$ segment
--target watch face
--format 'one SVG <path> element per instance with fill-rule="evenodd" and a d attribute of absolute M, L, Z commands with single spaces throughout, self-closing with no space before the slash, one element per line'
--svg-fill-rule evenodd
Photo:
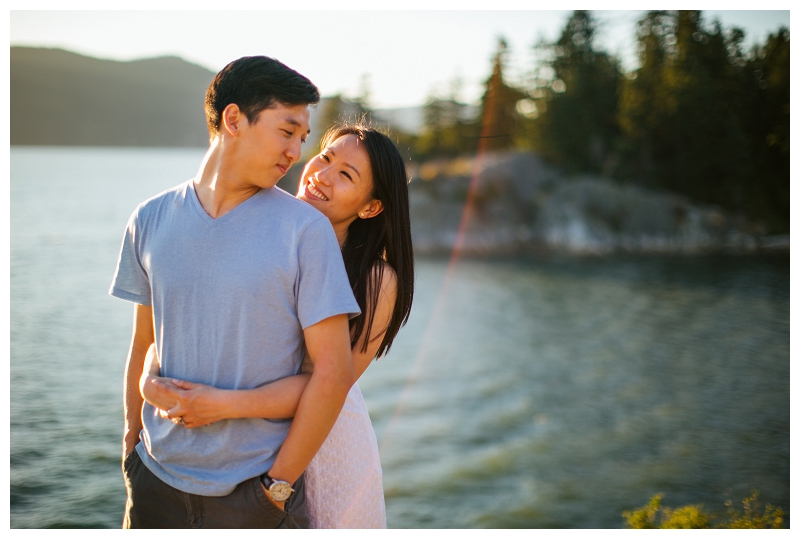
<path fill-rule="evenodd" d="M 268 490 L 271 498 L 275 501 L 280 502 L 286 501 L 290 497 L 292 490 L 291 486 L 289 483 L 282 481 L 274 481 L 270 486 Z"/>

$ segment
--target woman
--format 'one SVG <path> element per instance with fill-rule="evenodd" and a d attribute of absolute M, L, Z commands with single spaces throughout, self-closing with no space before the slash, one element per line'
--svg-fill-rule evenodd
<path fill-rule="evenodd" d="M 297 197 L 312 205 L 329 218 L 340 245 L 350 283 L 362 314 L 350 321 L 351 341 L 354 373 L 358 379 L 374 358 L 382 357 L 389 349 L 399 329 L 408 320 L 413 296 L 413 256 L 411 242 L 406 169 L 398 150 L 387 136 L 368 126 L 358 125 L 331 128 L 322 140 L 323 151 L 307 164 L 298 187 Z M 306 471 L 306 497 L 312 528 L 386 528 L 386 521 L 377 442 L 360 389 L 354 384 L 339 416 L 327 439 Z M 222 390 L 201 384 L 158 377 L 158 364 L 152 346 L 149 358 L 151 366 L 140 383 L 143 397 L 169 418 L 192 429 L 230 418 L 257 417 L 275 419 L 292 417 L 314 364 L 306 357 L 300 374 L 251 390 Z"/>

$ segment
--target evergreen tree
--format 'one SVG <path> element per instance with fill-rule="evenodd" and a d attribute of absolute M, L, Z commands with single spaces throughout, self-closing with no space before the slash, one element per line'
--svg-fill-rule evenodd
<path fill-rule="evenodd" d="M 506 83 L 507 42 L 500 38 L 480 106 L 480 116 L 474 121 L 464 118 L 465 105 L 452 93 L 447 96 L 431 95 L 425 107 L 425 127 L 414 145 L 420 157 L 451 156 L 473 151 L 530 148 L 569 171 L 599 173 L 686 195 L 695 202 L 720 205 L 730 211 L 762 222 L 762 230 L 771 233 L 789 232 L 789 31 L 783 27 L 751 51 L 743 51 L 744 32 L 736 28 L 724 30 L 718 21 L 706 26 L 699 11 L 649 11 L 639 22 L 637 31 L 639 67 L 622 77 L 618 60 L 595 46 L 597 24 L 588 11 L 574 11 L 555 43 L 540 42 L 533 50 L 540 57 L 529 87 L 523 90 Z"/>
<path fill-rule="evenodd" d="M 596 49 L 594 43 L 597 25 L 588 11 L 575 11 L 568 21 L 559 38 L 554 44 L 541 44 L 536 47 L 545 50 L 545 65 L 553 78 L 532 97 L 537 98 L 541 113 L 537 119 L 537 148 L 551 161 L 573 171 L 587 171 L 610 173 L 617 158 L 614 150 L 619 134 L 617 119 L 617 92 L 620 76 L 618 61 L 604 52 Z"/>
<path fill-rule="evenodd" d="M 480 114 L 481 130 L 479 148 L 486 150 L 501 150 L 513 147 L 519 131 L 519 116 L 516 109 L 517 102 L 525 97 L 524 93 L 517 89 L 506 84 L 503 74 L 508 52 L 508 46 L 504 38 L 499 38 L 497 51 L 493 58 L 492 74 L 486 82 L 486 89 L 481 100 Z"/>
<path fill-rule="evenodd" d="M 790 216 L 789 92 L 789 30 L 781 27 L 775 34 L 770 34 L 764 45 L 758 46 L 748 54 L 742 70 L 741 79 L 747 105 L 742 112 L 750 112 L 746 120 L 747 130 L 750 135 L 755 174 L 749 184 L 745 194 L 751 214 L 761 217 L 770 232 L 789 233 Z"/>
<path fill-rule="evenodd" d="M 745 179 L 753 173 L 750 169 L 752 163 L 741 115 L 742 100 L 738 90 L 735 70 L 731 64 L 729 54 L 735 49 L 742 34 L 738 32 L 726 38 L 718 22 L 709 30 L 701 27 L 699 11 L 679 11 L 674 38 L 676 48 L 667 64 L 664 78 L 665 92 L 669 97 L 659 149 L 664 153 L 660 160 L 661 183 L 668 188 L 688 195 L 698 202 L 715 203 L 737 210 L 743 210 L 743 187 Z"/>
<path fill-rule="evenodd" d="M 461 102 L 460 95 L 461 79 L 455 79 L 451 84 L 450 93 L 442 98 L 432 91 L 424 107 L 424 126 L 422 132 L 417 140 L 416 148 L 419 156 L 453 156 L 473 152 L 477 149 L 478 133 L 479 127 L 474 120 L 467 116 L 467 105 Z"/>
<path fill-rule="evenodd" d="M 777 144 L 771 153 L 767 141 L 783 140 L 780 135 L 770 138 L 771 126 L 788 137 L 788 33 L 770 37 L 773 48 L 768 52 L 769 45 L 750 54 L 749 62 L 741 47 L 745 32 L 735 28 L 725 32 L 717 21 L 709 28 L 703 27 L 700 11 L 663 12 L 654 10 L 641 19 L 638 31 L 640 66 L 623 84 L 620 94 L 619 119 L 627 150 L 626 169 L 629 175 L 647 185 L 658 186 L 687 195 L 697 202 L 720 205 L 732 211 L 766 220 L 771 230 L 788 229 L 788 143 L 784 155 Z M 775 60 L 774 85 L 764 81 L 766 59 Z M 775 96 L 774 103 L 768 103 L 769 95 Z"/>
<path fill-rule="evenodd" d="M 627 163 L 628 174 L 637 178 L 646 185 L 656 185 L 655 164 L 654 152 L 660 141 L 656 139 L 658 132 L 657 128 L 662 122 L 669 97 L 664 84 L 666 62 L 666 58 L 674 49 L 675 17 L 664 11 L 651 11 L 639 21 L 637 32 L 639 63 L 640 67 L 621 82 L 618 110 L 620 128 L 624 138 L 623 146 L 627 151 Z"/>

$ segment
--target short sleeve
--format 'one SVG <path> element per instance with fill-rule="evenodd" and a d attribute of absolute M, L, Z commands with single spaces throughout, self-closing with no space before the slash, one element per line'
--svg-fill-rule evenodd
<path fill-rule="evenodd" d="M 361 313 L 354 296 L 346 272 L 340 249 L 333 229 L 327 218 L 321 217 L 310 224 L 303 232 L 298 243 L 297 251 L 298 255 L 297 312 L 301 327 L 305 329 L 327 318 L 341 314 L 347 314 L 351 319 Z"/>
<path fill-rule="evenodd" d="M 140 255 L 141 245 L 141 230 L 138 218 L 138 209 L 129 219 L 123 238 L 116 269 L 109 292 L 114 297 L 147 306 L 151 305 L 151 291 L 149 278 L 142 264 Z"/>

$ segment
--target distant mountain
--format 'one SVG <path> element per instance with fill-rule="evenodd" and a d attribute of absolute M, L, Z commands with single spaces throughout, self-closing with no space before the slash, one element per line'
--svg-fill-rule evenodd
<path fill-rule="evenodd" d="M 206 147 L 208 142 L 203 104 L 205 92 L 216 73 L 177 57 L 163 57 L 123 62 L 89 57 L 65 50 L 11 46 L 10 51 L 11 145 L 59 145 L 189 147 Z M 373 114 L 391 126 L 409 132 L 416 132 L 422 123 L 422 107 L 409 107 L 401 109 L 378 109 Z M 326 98 L 311 111 L 312 136 L 305 148 L 312 152 L 320 137 L 330 126 L 319 125 Z"/>
<path fill-rule="evenodd" d="M 215 73 L 176 57 L 165 57 L 123 62 L 97 59 L 58 49 L 10 47 L 10 136 L 12 145 L 89 145 L 112 146 L 206 146 L 208 142 L 203 106 L 205 92 Z"/>

